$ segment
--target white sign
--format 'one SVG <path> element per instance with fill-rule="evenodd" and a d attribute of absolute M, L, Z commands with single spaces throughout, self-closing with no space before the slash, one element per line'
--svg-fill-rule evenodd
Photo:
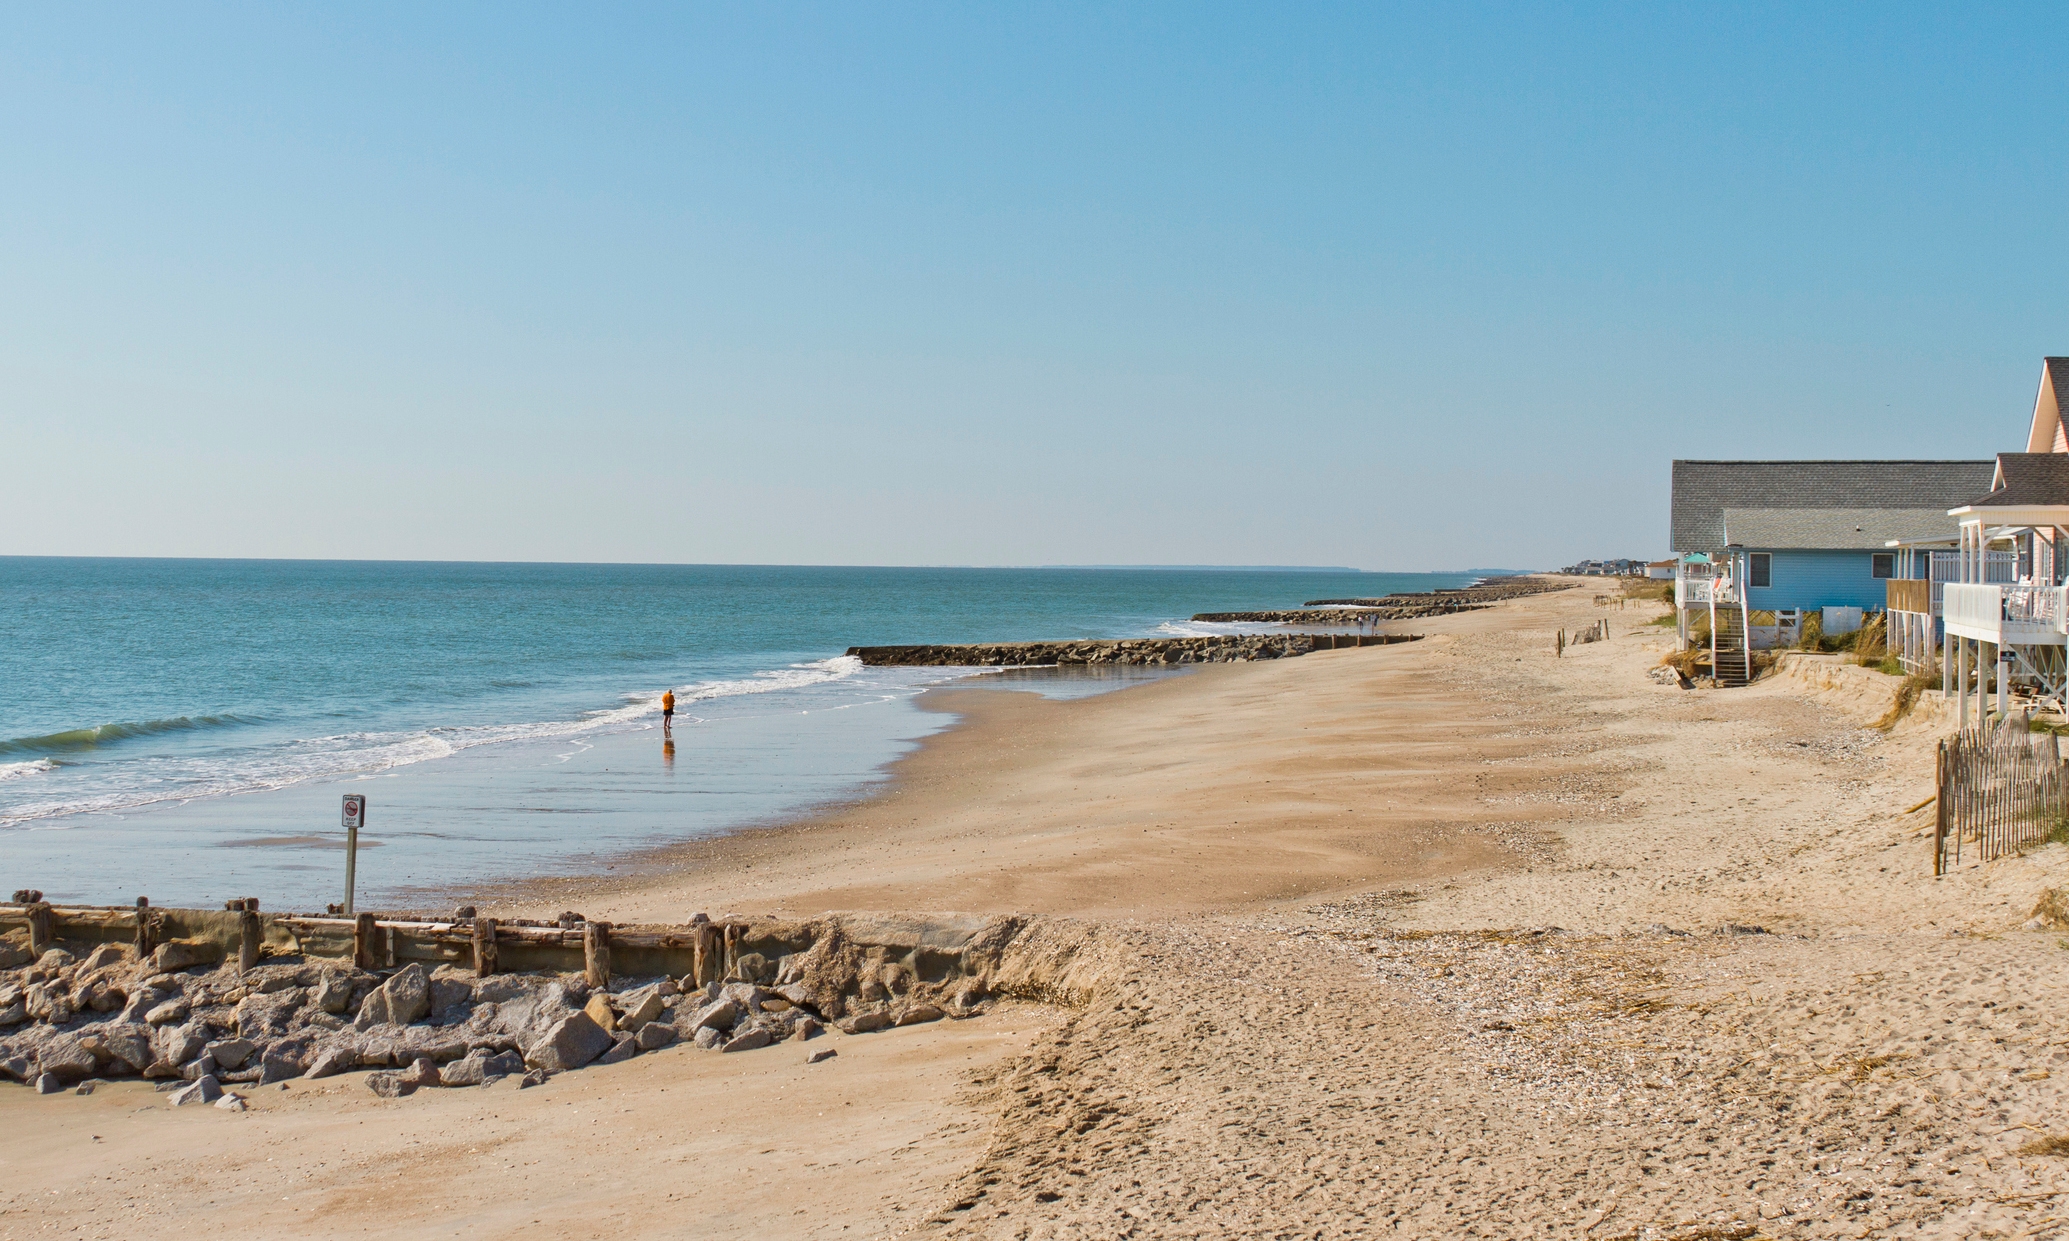
<path fill-rule="evenodd" d="M 358 828 L 364 824 L 366 809 L 366 796 L 356 794 L 348 794 L 343 797 L 341 824 L 348 829 Z"/>

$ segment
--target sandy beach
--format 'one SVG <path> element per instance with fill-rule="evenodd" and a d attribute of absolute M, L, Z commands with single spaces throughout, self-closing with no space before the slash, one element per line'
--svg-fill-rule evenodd
<path fill-rule="evenodd" d="M 1416 624 L 1426 641 L 1203 670 L 1101 697 L 1062 701 L 988 690 L 927 695 L 961 721 L 901 762 L 880 795 L 791 822 L 625 861 L 616 872 L 489 895 L 484 911 L 679 923 L 695 912 L 807 916 L 831 910 L 1034 914 L 983 1017 L 826 1040 L 840 1055 L 816 1066 L 790 1045 L 734 1057 L 676 1050 L 515 1087 L 374 1099 L 353 1075 L 257 1091 L 246 1114 L 172 1112 L 142 1083 L 113 1083 L 85 1099 L 0 1090 L 0 1237 L 165 1231 L 247 1236 L 1143 1237 L 2025 1237 L 2069 1231 L 2069 1118 L 2069 939 L 2023 928 L 2041 891 L 2069 882 L 2069 847 L 1930 876 L 1931 751 L 1950 714 L 1933 698 L 1881 732 L 1897 680 L 1826 657 L 1796 656 L 1745 690 L 1684 690 L 1647 677 L 1673 641 L 1652 604 L 1604 609 L 1584 582 L 1570 590 Z M 1553 633 L 1604 618 L 1613 638 L 1554 655 Z"/>

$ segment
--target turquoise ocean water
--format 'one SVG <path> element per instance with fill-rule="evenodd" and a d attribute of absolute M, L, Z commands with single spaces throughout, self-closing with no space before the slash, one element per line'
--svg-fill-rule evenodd
<path fill-rule="evenodd" d="M 972 675 L 966 670 L 867 669 L 841 654 L 849 645 L 1131 636 L 1230 629 L 1188 623 L 1193 612 L 1295 607 L 1305 600 L 1464 584 L 1472 575 L 1307 571 L 829 568 L 0 558 L 0 891 L 36 886 L 54 900 L 183 904 L 257 895 L 267 908 L 316 908 L 341 898 L 340 794 L 365 793 L 371 802 L 359 868 L 362 906 L 493 880 L 599 869 L 632 850 L 779 818 L 861 790 L 945 717 L 915 709 L 915 697 L 950 682 L 1074 694 L 1132 684 L 1139 676 Z M 664 744 L 656 700 L 671 687 L 679 700 L 672 746 Z"/>

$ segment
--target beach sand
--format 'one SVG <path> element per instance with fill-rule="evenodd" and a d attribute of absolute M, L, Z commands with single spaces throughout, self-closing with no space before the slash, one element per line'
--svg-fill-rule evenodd
<path fill-rule="evenodd" d="M 349 1078 L 263 1093 L 251 1114 L 175 1114 L 134 1085 L 79 1099 L 1 1092 L 0 1236 L 174 1229 L 237 1236 L 429 1235 L 1162 1237 L 1167 1236 L 2057 1236 L 2069 1214 L 2069 1167 L 2045 1140 L 2069 1132 L 2069 940 L 2021 928 L 2041 890 L 2069 882 L 2065 847 L 1930 877 L 1930 751 L 1948 716 L 1932 699 L 1887 733 L 1865 727 L 1888 707 L 1895 679 L 1805 656 L 1743 691 L 1682 690 L 1645 676 L 1672 642 L 1647 607 L 1602 610 L 1589 585 L 1416 625 L 1425 642 L 1215 668 L 1107 696 L 1059 702 L 992 690 L 928 696 L 964 718 L 902 762 L 881 795 L 790 823 L 629 861 L 614 873 L 497 895 L 498 912 L 578 910 L 613 922 L 838 909 L 1039 913 L 1014 966 L 1029 996 L 973 1020 L 819 1041 L 841 1056 L 814 1067 L 791 1045 L 735 1057 L 672 1051 L 565 1076 L 531 1091 L 451 1091 L 382 1102 Z M 1553 657 L 1553 634 L 1604 617 L 1615 637 Z"/>

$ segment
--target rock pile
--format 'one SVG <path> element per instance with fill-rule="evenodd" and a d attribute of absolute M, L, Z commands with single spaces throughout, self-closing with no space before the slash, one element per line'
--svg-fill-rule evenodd
<path fill-rule="evenodd" d="M 852 647 L 846 653 L 870 666 L 978 666 L 1015 667 L 1087 665 L 1169 665 L 1262 660 L 1292 657 L 1359 643 L 1355 635 L 1251 634 L 1148 639 L 980 644 Z M 1364 646 L 1414 640 L 1408 635 L 1364 637 Z"/>
<path fill-rule="evenodd" d="M 181 955 L 170 942 L 140 962 L 129 945 L 104 944 L 83 956 L 52 947 L 25 968 L 0 971 L 0 1075 L 49 1093 L 117 1076 L 160 1079 L 175 1105 L 218 1102 L 226 1084 L 256 1085 L 363 1070 L 374 1093 L 394 1098 L 427 1086 L 470 1086 L 518 1076 L 527 1084 L 594 1063 L 613 1063 L 676 1045 L 733 1053 L 813 1037 L 830 1025 L 850 1034 L 977 1014 L 988 994 L 985 971 L 1021 924 L 1003 920 L 948 932 L 878 928 L 877 942 L 845 933 L 841 923 L 768 924 L 765 938 L 743 940 L 777 955 L 743 950 L 721 980 L 625 977 L 593 990 L 580 975 L 501 973 L 482 978 L 456 966 L 412 963 L 377 973 L 318 958 L 270 959 L 251 968 L 166 968 Z"/>

